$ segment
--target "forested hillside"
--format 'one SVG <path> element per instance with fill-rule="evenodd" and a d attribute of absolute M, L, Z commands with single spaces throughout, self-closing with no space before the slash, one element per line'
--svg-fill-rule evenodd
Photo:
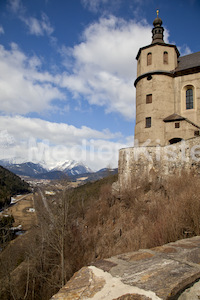
<path fill-rule="evenodd" d="M 144 179 L 135 177 L 131 189 L 118 196 L 112 195 L 112 183 L 117 180 L 117 175 L 111 176 L 92 183 L 88 183 L 74 189 L 68 189 L 69 182 L 62 181 L 63 189 L 59 189 L 54 196 L 45 193 L 47 186 L 37 188 L 34 193 L 34 203 L 37 214 L 37 225 L 23 235 L 11 242 L 0 254 L 0 300 L 19 300 L 23 299 L 40 300 L 49 300 L 65 283 L 72 275 L 82 267 L 101 259 L 122 253 L 155 247 L 170 242 L 200 234 L 200 177 L 185 173 L 181 177 L 171 176 L 162 181 L 157 179 L 151 183 Z"/>
<path fill-rule="evenodd" d="M 12 195 L 25 193 L 30 191 L 28 183 L 27 183 L 20 179 L 20 177 L 19 177 L 8 170 L 0 166 L 0 208 L 1 208 L 5 205 L 10 203 L 10 198 Z"/>

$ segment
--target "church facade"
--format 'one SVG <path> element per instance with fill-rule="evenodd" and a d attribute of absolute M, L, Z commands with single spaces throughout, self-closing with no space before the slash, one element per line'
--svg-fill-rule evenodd
<path fill-rule="evenodd" d="M 137 79 L 135 80 L 136 94 L 136 115 L 135 138 L 135 144 L 143 145 L 149 138 L 149 145 L 153 146 L 158 144 L 162 146 L 175 143 L 182 140 L 186 140 L 199 135 L 200 125 L 200 52 L 187 55 L 181 57 L 179 52 L 176 46 L 171 44 L 166 44 L 163 39 L 164 28 L 162 26 L 162 20 L 157 16 L 153 23 L 154 27 L 152 30 L 152 43 L 140 49 L 137 55 Z"/>

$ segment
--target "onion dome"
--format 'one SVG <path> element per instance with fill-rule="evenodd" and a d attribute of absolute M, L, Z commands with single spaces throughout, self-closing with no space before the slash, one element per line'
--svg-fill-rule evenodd
<path fill-rule="evenodd" d="M 153 23 L 154 27 L 162 26 L 162 22 L 161 18 L 160 18 L 157 16 Z"/>

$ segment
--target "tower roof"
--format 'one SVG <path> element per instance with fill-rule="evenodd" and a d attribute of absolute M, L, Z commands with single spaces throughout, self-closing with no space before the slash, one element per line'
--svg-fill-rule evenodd
<path fill-rule="evenodd" d="M 159 15 L 159 10 L 157 10 L 157 16 L 155 20 L 153 22 L 154 28 L 152 30 L 152 43 L 158 43 L 156 42 L 163 43 L 164 43 L 163 36 L 164 28 L 162 26 L 162 21 L 160 17 L 159 19 L 158 13 Z"/>
<path fill-rule="evenodd" d="M 153 22 L 154 27 L 162 26 L 162 19 L 157 16 Z"/>
<path fill-rule="evenodd" d="M 163 39 L 163 35 L 164 29 L 162 26 L 162 20 L 159 16 L 159 10 L 157 10 L 157 16 L 153 22 L 154 27 L 152 30 L 152 42 L 151 44 L 140 48 L 137 54 L 136 58 L 138 61 L 141 51 L 144 49 L 151 47 L 155 45 L 165 46 L 170 47 L 174 47 L 178 58 L 180 55 L 180 54 L 176 46 L 177 45 L 167 44 L 165 43 Z"/>

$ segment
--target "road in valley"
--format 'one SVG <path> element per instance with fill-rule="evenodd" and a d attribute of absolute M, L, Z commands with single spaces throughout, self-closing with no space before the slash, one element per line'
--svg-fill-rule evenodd
<path fill-rule="evenodd" d="M 44 206 L 46 209 L 47 213 L 48 213 L 51 220 L 52 221 L 54 221 L 54 216 L 51 211 L 51 209 L 50 209 L 46 198 L 43 193 L 41 189 L 39 188 L 38 190 L 41 196 L 42 201 Z"/>

